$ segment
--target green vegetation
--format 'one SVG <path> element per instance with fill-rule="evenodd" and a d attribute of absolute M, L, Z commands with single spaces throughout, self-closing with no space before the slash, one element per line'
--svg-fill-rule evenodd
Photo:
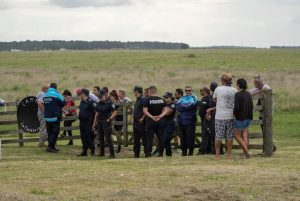
<path fill-rule="evenodd" d="M 250 87 L 253 87 L 252 80 L 254 74 L 262 74 L 266 82 L 274 89 L 276 104 L 276 109 L 292 111 L 296 109 L 300 109 L 300 92 L 295 90 L 294 86 L 300 86 L 300 49 L 294 49 L 199 49 L 191 50 L 150 50 L 136 51 L 132 50 L 78 51 L 14 52 L 0 52 L 0 70 L 2 83 L 0 87 L 0 98 L 8 100 L 13 100 L 22 98 L 27 95 L 35 95 L 42 85 L 49 82 L 57 82 L 61 90 L 67 88 L 73 91 L 79 87 L 86 87 L 91 88 L 95 85 L 106 86 L 112 89 L 122 88 L 128 90 L 129 96 L 134 97 L 131 90 L 134 85 L 138 84 L 144 86 L 154 84 L 158 86 L 161 94 L 167 90 L 173 91 L 177 87 L 183 87 L 187 84 L 191 84 L 195 87 L 197 94 L 200 87 L 208 84 L 213 80 L 218 80 L 218 76 L 222 71 L 227 71 L 233 74 L 236 78 L 243 77 L 249 80 Z"/>

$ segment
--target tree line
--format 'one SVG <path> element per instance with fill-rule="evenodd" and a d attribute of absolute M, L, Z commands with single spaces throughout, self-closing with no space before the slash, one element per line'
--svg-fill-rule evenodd
<path fill-rule="evenodd" d="M 191 47 L 187 44 L 183 43 L 159 42 L 156 41 L 152 42 L 147 41 L 141 42 L 132 42 L 110 41 L 82 41 L 78 40 L 74 41 L 57 40 L 45 41 L 47 40 L 41 41 L 33 41 L 28 40 L 24 41 L 0 42 L 0 51 L 30 51 L 53 50 L 86 50 L 109 49 L 187 49 Z"/>

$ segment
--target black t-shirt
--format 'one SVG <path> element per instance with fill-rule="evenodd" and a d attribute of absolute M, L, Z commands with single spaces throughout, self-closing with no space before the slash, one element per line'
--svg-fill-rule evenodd
<path fill-rule="evenodd" d="M 207 96 L 202 98 L 199 102 L 200 109 L 199 110 L 199 114 L 202 119 L 204 119 L 205 118 L 207 109 L 209 109 L 210 105 L 210 97 L 209 95 Z"/>
<path fill-rule="evenodd" d="M 143 113 L 143 99 L 144 101 L 143 97 L 138 97 L 135 103 L 134 108 L 133 115 L 134 121 L 138 121 L 141 117 L 142 119 Z"/>
<path fill-rule="evenodd" d="M 80 110 L 79 111 L 78 119 L 82 121 L 88 120 L 92 120 L 94 115 L 94 104 L 96 104 L 92 101 L 88 99 L 86 100 L 81 100 L 79 107 Z"/>
<path fill-rule="evenodd" d="M 144 99 L 143 103 L 143 107 L 149 108 L 148 109 L 148 111 L 151 115 L 156 116 L 157 116 L 161 114 L 163 109 L 166 105 L 165 101 L 161 98 L 156 96 L 151 96 L 149 97 Z"/>
<path fill-rule="evenodd" d="M 106 102 L 101 101 L 98 103 L 95 109 L 95 111 L 99 113 L 98 116 L 98 118 L 99 120 L 108 119 L 113 111 L 117 110 L 116 109 L 115 105 L 108 99 L 108 100 L 104 101 Z"/>
<path fill-rule="evenodd" d="M 209 102 L 209 108 L 212 108 L 216 107 L 216 103 L 213 99 L 213 93 L 210 97 Z M 216 114 L 214 110 L 211 114 L 212 118 L 215 118 L 215 114 Z"/>
<path fill-rule="evenodd" d="M 173 121 L 176 113 L 176 106 L 174 102 L 169 103 L 171 104 L 166 104 L 166 107 L 172 109 L 172 113 L 171 113 L 163 118 L 165 118 L 165 120 L 169 121 Z"/>

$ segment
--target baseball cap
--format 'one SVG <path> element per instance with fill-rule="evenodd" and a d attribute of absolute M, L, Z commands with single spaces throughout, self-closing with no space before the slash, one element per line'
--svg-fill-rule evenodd
<path fill-rule="evenodd" d="M 165 98 L 170 98 L 174 95 L 173 94 L 169 92 L 164 92 L 166 93 L 162 96 Z"/>
<path fill-rule="evenodd" d="M 142 93 L 143 92 L 143 88 L 139 86 L 135 86 L 133 89 L 134 93 L 136 90 L 138 93 Z"/>
<path fill-rule="evenodd" d="M 101 98 L 106 95 L 106 93 L 104 89 L 101 89 L 99 92 L 99 97 Z"/>

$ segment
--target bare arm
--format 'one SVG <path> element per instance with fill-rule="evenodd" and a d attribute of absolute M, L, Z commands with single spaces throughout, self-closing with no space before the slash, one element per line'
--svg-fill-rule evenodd
<path fill-rule="evenodd" d="M 37 102 L 39 110 L 43 113 L 44 113 L 44 104 L 41 102 L 39 101 Z"/>
<path fill-rule="evenodd" d="M 96 127 L 96 124 L 98 115 L 98 111 L 97 113 L 96 111 L 93 124 L 93 129 L 97 128 Z"/>
<path fill-rule="evenodd" d="M 114 110 L 111 115 L 107 120 L 109 122 L 113 120 L 116 116 L 117 114 L 117 112 L 118 111 Z"/>

